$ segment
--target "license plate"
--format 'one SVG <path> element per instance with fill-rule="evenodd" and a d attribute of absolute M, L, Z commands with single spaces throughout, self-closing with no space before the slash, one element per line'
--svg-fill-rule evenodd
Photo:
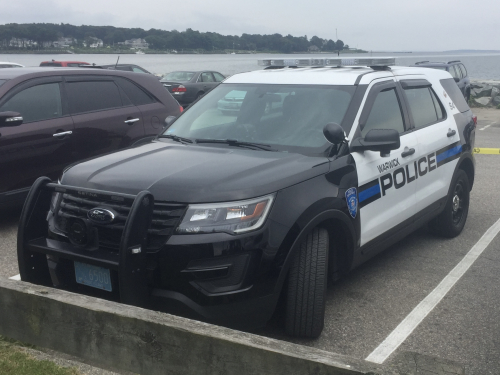
<path fill-rule="evenodd" d="M 74 264 L 75 270 L 76 282 L 85 285 L 104 290 L 108 291 L 112 291 L 109 269 L 78 262 L 75 261 Z"/>

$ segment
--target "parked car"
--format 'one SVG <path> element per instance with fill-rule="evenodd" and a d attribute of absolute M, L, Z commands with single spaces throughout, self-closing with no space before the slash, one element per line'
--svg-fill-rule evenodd
<path fill-rule="evenodd" d="M 45 61 L 40 64 L 40 67 L 79 67 L 80 65 L 84 65 L 88 64 L 87 62 L 75 61 L 58 61 L 52 60 L 50 61 Z"/>
<path fill-rule="evenodd" d="M 24 67 L 23 65 L 15 63 L 9 62 L 0 62 L 0 68 L 17 68 Z"/>
<path fill-rule="evenodd" d="M 133 72 L 140 73 L 153 74 L 151 73 L 145 69 L 137 65 L 133 64 L 109 64 L 103 65 L 89 64 L 85 64 L 87 65 L 82 65 L 79 67 L 91 68 L 102 69 L 115 70 L 128 71 Z"/>
<path fill-rule="evenodd" d="M 184 112 L 153 142 L 73 165 L 64 171 L 58 184 L 43 176 L 34 183 L 19 223 L 18 258 L 21 280 L 148 308 L 184 315 L 224 325 L 262 326 L 271 318 L 277 306 L 282 305 L 285 331 L 292 336 L 319 337 L 324 326 L 327 285 L 430 221 L 430 229 L 448 238 L 459 236 L 466 223 L 475 170 L 474 151 L 476 120 L 453 79 L 444 71 L 396 66 L 393 58 L 335 59 L 263 59 L 260 66 L 279 66 L 275 70 L 241 73 L 230 77 Z M 219 101 L 235 90 L 246 94 L 237 116 L 225 116 L 217 109 Z"/>
<path fill-rule="evenodd" d="M 74 162 L 149 141 L 162 131 L 167 117 L 178 115 L 182 108 L 153 76 L 119 71 L 78 69 L 25 68 L 21 69 L 0 69 L 0 207 L 11 203 L 16 204 L 23 201 L 32 183 L 39 176 L 46 174 L 56 181 L 64 167 Z"/>
<path fill-rule="evenodd" d="M 470 97 L 471 87 L 470 79 L 467 72 L 466 68 L 460 60 L 446 62 L 437 62 L 423 61 L 415 63 L 414 66 L 431 68 L 436 69 L 444 70 L 449 72 L 454 79 L 467 101 L 469 101 Z"/>
<path fill-rule="evenodd" d="M 187 105 L 193 102 L 206 93 L 211 90 L 224 80 L 225 76 L 218 72 L 212 71 L 175 71 L 164 75 L 160 81 L 167 89 L 178 101 L 181 105 Z"/>

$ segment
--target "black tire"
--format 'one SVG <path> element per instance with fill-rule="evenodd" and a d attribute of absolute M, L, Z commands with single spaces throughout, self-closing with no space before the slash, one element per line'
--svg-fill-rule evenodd
<path fill-rule="evenodd" d="M 438 216 L 431 221 L 430 226 L 431 230 L 435 233 L 445 237 L 452 238 L 458 236 L 464 228 L 468 214 L 470 195 L 470 187 L 467 175 L 464 170 L 458 169 L 455 175 L 450 186 L 450 190 L 444 211 Z"/>
<path fill-rule="evenodd" d="M 470 101 L 470 90 L 467 90 L 466 93 L 466 100 L 468 104 Z"/>
<path fill-rule="evenodd" d="M 299 249 L 294 255 L 289 273 L 286 308 L 285 325 L 285 329 L 286 333 L 293 336 L 315 338 L 320 335 L 324 327 L 325 305 L 327 285 L 329 238 L 327 230 L 322 228 L 315 228 L 301 244 Z"/>

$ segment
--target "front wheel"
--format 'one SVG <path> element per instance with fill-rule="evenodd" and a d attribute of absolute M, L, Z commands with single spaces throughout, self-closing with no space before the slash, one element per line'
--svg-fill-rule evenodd
<path fill-rule="evenodd" d="M 450 238 L 458 236 L 464 228 L 468 214 L 470 195 L 470 189 L 467 175 L 464 170 L 459 169 L 457 172 L 452 181 L 450 192 L 448 196 L 445 208 L 441 214 L 431 221 L 431 230 L 437 234 Z"/>
<path fill-rule="evenodd" d="M 324 326 L 325 307 L 327 284 L 329 238 L 327 230 L 323 228 L 315 228 L 300 245 L 298 251 L 294 254 L 289 274 L 287 296 L 285 327 L 286 333 L 293 336 L 315 338 L 321 334 Z"/>

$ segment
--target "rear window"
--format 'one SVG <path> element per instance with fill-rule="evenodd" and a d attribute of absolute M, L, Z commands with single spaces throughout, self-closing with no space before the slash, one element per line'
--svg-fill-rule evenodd
<path fill-rule="evenodd" d="M 195 73 L 193 72 L 171 72 L 162 77 L 162 80 L 177 81 L 190 81 L 193 77 Z"/>
<path fill-rule="evenodd" d="M 133 104 L 137 106 L 142 105 L 154 103 L 155 101 L 154 99 L 140 88 L 133 83 L 125 79 L 120 78 L 116 78 L 119 85 Z"/>
<path fill-rule="evenodd" d="M 85 82 L 67 82 L 67 88 L 71 113 L 74 114 L 98 111 L 120 107 L 122 106 L 122 103 L 118 87 L 116 85 L 113 81 L 89 81 Z"/>
<path fill-rule="evenodd" d="M 465 112 L 471 109 L 466 102 L 464 97 L 457 84 L 454 79 L 444 79 L 439 81 L 452 101 L 460 112 Z"/>

